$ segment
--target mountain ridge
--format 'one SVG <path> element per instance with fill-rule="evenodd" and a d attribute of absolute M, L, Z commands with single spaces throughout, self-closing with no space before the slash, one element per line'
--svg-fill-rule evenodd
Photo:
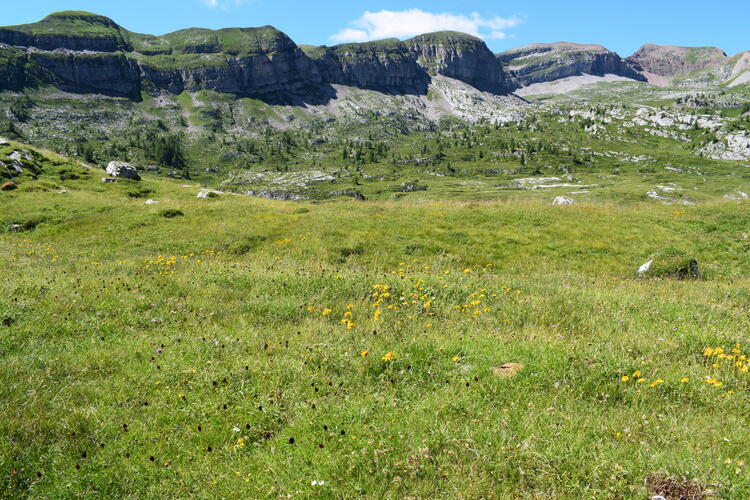
<path fill-rule="evenodd" d="M 289 36 L 272 26 L 221 29 L 187 28 L 157 36 L 129 31 L 108 17 L 84 11 L 57 11 L 34 23 L 0 27 L 0 89 L 14 90 L 48 84 L 68 92 L 105 94 L 139 100 L 143 93 L 198 91 L 205 90 L 258 98 L 272 104 L 328 102 L 335 94 L 334 84 L 393 94 L 426 95 L 431 81 L 439 75 L 459 80 L 479 90 L 503 96 L 530 85 L 584 75 L 612 75 L 662 86 L 738 85 L 750 82 L 750 63 L 744 52 L 731 57 L 719 48 L 645 44 L 633 54 L 625 58 L 601 45 L 568 42 L 536 43 L 493 54 L 480 38 L 455 31 L 430 32 L 406 40 L 390 39 L 325 46 L 297 45 Z"/>
<path fill-rule="evenodd" d="M 0 28 L 0 42 L 6 66 L 0 73 L 0 88 L 10 88 L 38 83 L 51 84 L 72 92 L 99 92 L 137 99 L 142 90 L 165 90 L 169 92 L 208 90 L 258 97 L 274 102 L 325 100 L 331 93 L 330 84 L 346 84 L 390 92 L 425 93 L 431 76 L 443 75 L 461 80 L 478 88 L 498 94 L 509 93 L 503 71 L 486 45 L 479 38 L 455 32 L 440 32 L 422 35 L 406 41 L 393 40 L 308 49 L 312 58 L 284 33 L 271 26 L 256 28 L 227 28 L 216 30 L 189 28 L 159 36 L 140 34 L 128 31 L 109 18 L 81 11 L 53 13 L 36 23 Z M 99 67 L 95 78 L 93 66 Z"/>

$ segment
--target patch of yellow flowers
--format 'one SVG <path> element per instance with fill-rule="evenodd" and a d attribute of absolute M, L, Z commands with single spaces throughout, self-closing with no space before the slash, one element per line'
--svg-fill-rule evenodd
<path fill-rule="evenodd" d="M 731 350 L 727 351 L 722 347 L 705 347 L 703 354 L 711 363 L 711 368 L 719 368 L 722 364 L 725 366 L 732 366 L 741 373 L 747 374 L 750 370 L 750 359 L 748 359 L 748 355 L 743 353 L 740 344 L 736 344 Z"/>

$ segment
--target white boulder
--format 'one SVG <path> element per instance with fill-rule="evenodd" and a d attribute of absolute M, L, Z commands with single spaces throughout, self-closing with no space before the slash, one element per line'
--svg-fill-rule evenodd
<path fill-rule="evenodd" d="M 107 165 L 106 171 L 111 177 L 116 178 L 122 178 L 126 179 L 139 180 L 141 179 L 138 173 L 136 168 L 129 164 L 124 162 L 116 161 L 112 161 Z"/>

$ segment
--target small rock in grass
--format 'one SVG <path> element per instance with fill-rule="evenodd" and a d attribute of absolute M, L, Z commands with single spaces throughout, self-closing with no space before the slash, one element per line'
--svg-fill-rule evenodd
<path fill-rule="evenodd" d="M 145 201 L 145 204 L 150 205 L 154 204 L 158 204 L 159 202 L 155 200 L 151 199 Z"/>
<path fill-rule="evenodd" d="M 0 146 L 4 146 L 9 145 L 9 142 L 4 137 L 0 137 Z"/>
<path fill-rule="evenodd" d="M 102 182 L 105 183 L 113 183 L 117 182 L 117 179 L 106 177 L 104 178 L 102 178 Z"/>
<path fill-rule="evenodd" d="M 571 205 L 574 204 L 574 200 L 571 198 L 563 196 L 559 196 L 554 199 L 552 204 L 555 206 L 567 205 Z"/>
<path fill-rule="evenodd" d="M 641 265 L 637 271 L 638 275 L 644 275 L 650 268 L 653 263 L 653 259 L 652 259 Z"/>
<path fill-rule="evenodd" d="M 494 367 L 492 370 L 495 375 L 504 378 L 509 378 L 513 377 L 524 368 L 524 364 L 512 362 L 511 363 L 507 363 Z"/>
<path fill-rule="evenodd" d="M 669 278 L 681 280 L 702 279 L 697 260 L 690 254 L 684 251 L 674 247 L 666 247 L 656 253 L 645 263 L 637 269 L 636 274 L 639 278 Z"/>
<path fill-rule="evenodd" d="M 61 190 L 57 193 L 60 194 L 64 194 L 68 193 L 68 191 L 63 189 L 64 190 Z"/>
<path fill-rule="evenodd" d="M 219 193 L 215 191 L 209 190 L 202 190 L 198 193 L 197 198 L 202 199 L 206 199 L 215 198 L 219 196 Z"/>
<path fill-rule="evenodd" d="M 750 198 L 747 193 L 741 191 L 737 191 L 736 194 L 732 193 L 728 194 L 724 196 L 725 199 L 734 200 L 744 200 Z"/>
<path fill-rule="evenodd" d="M 18 185 L 14 182 L 6 182 L 0 186 L 0 189 L 4 191 L 9 191 L 14 190 L 18 188 Z"/>

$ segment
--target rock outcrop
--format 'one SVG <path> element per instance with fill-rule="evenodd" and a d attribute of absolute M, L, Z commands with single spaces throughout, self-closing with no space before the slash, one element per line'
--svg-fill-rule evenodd
<path fill-rule="evenodd" d="M 599 45 L 587 45 L 564 42 L 557 42 L 549 44 L 534 44 L 517 48 L 498 54 L 497 58 L 504 66 L 509 79 L 516 88 L 585 74 L 601 76 L 611 74 L 642 81 L 646 80 L 631 64 L 624 60 L 617 54 Z"/>
<path fill-rule="evenodd" d="M 496 58 L 483 41 L 476 37 L 462 33 L 450 31 L 444 31 L 420 35 L 404 42 L 411 52 L 416 57 L 416 61 L 429 75 L 444 75 L 467 83 L 480 90 L 496 93 L 503 93 L 508 91 L 503 70 Z"/>

